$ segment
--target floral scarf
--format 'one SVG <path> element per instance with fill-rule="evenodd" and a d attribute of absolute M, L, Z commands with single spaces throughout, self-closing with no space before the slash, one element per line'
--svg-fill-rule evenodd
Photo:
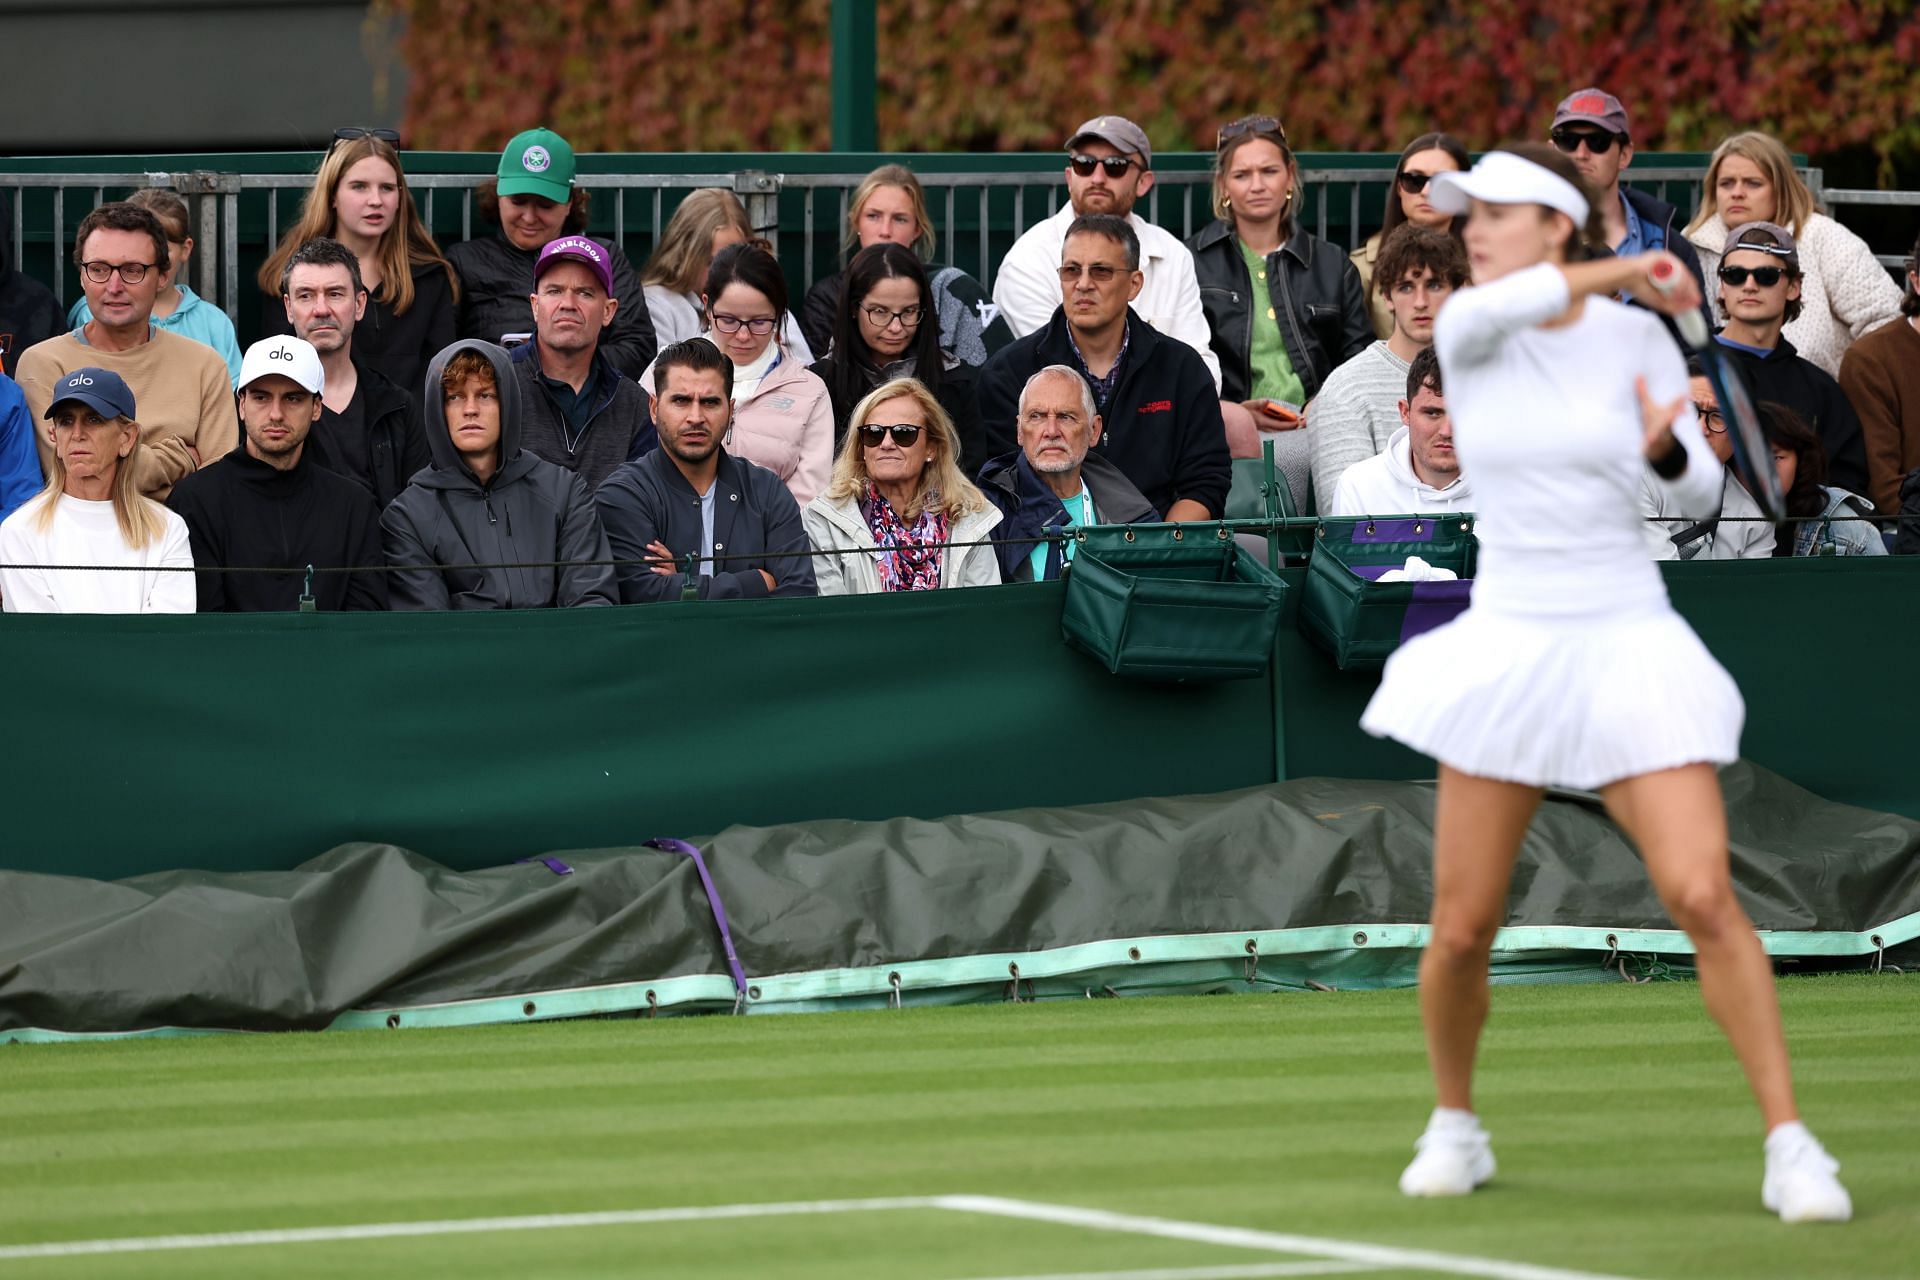
<path fill-rule="evenodd" d="M 912 525 L 907 524 L 869 480 L 859 505 L 879 552 L 874 556 L 883 592 L 936 589 L 940 586 L 943 546 L 949 539 L 949 520 L 937 506 L 937 495 L 927 495 L 933 500 Z"/>

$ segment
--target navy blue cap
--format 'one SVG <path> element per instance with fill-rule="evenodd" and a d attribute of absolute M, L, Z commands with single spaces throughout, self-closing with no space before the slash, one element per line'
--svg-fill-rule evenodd
<path fill-rule="evenodd" d="M 136 418 L 135 398 L 126 383 L 116 372 L 96 367 L 83 367 L 67 374 L 57 383 L 44 418 L 51 419 L 59 406 L 66 401 L 77 401 L 94 410 L 106 419 Z"/>

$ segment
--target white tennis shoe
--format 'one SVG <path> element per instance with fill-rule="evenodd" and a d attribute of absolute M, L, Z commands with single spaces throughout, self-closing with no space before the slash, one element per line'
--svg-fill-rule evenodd
<path fill-rule="evenodd" d="M 1766 1138 L 1762 1200 L 1764 1208 L 1776 1212 L 1784 1223 L 1849 1221 L 1852 1210 L 1850 1195 L 1837 1178 L 1839 1165 L 1804 1125 L 1793 1121 L 1776 1127 Z"/>
<path fill-rule="evenodd" d="M 1400 1176 L 1399 1185 L 1404 1195 L 1416 1197 L 1462 1196 L 1491 1179 L 1497 1169 L 1488 1135 L 1471 1112 L 1436 1108 L 1426 1129 L 1416 1143 L 1416 1156 Z"/>

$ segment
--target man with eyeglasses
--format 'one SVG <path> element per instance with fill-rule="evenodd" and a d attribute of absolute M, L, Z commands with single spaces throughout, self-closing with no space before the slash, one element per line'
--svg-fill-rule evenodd
<path fill-rule="evenodd" d="M 708 338 L 700 337 L 667 346 L 654 361 L 653 409 L 660 446 L 616 469 L 594 496 L 614 559 L 621 602 L 630 604 L 680 600 L 816 595 L 817 589 L 809 542 L 798 505 L 778 475 L 722 448 L 733 410 L 734 364 Z"/>
<path fill-rule="evenodd" d="M 1554 146 L 1566 155 L 1591 187 L 1605 226 L 1608 244 L 1604 247 L 1623 257 L 1657 249 L 1669 250 L 1685 264 L 1701 286 L 1703 298 L 1710 295 L 1696 251 L 1686 237 L 1676 232 L 1677 209 L 1644 191 L 1621 185 L 1620 174 L 1630 166 L 1633 154 L 1628 115 L 1620 99 L 1598 88 L 1576 89 L 1557 105 L 1549 135 Z"/>
<path fill-rule="evenodd" d="M 1101 213 L 1078 218 L 1069 225 L 1056 275 L 1064 299 L 1043 328 L 1015 341 L 990 358 L 978 378 L 980 422 L 989 433 L 1017 422 L 1019 396 L 1029 376 L 1051 364 L 1077 369 L 1089 387 L 1104 426 L 1094 444 L 1169 521 L 1208 520 L 1222 512 L 1231 480 L 1231 465 L 1217 387 L 1192 347 L 1160 332 L 1129 306 L 1142 290 L 1141 249 L 1130 221 Z"/>
<path fill-rule="evenodd" d="M 537 257 L 531 302 L 535 336 L 511 350 L 525 418 L 523 444 L 532 454 L 578 473 L 590 494 L 623 462 L 652 448 L 656 439 L 640 384 L 621 375 L 600 349 L 620 304 L 614 289 L 611 254 L 600 243 L 586 236 L 568 235 L 547 243 Z"/>
<path fill-rule="evenodd" d="M 231 402 L 233 383 L 225 361 L 209 346 L 154 327 L 150 317 L 170 259 L 165 230 L 149 210 L 118 201 L 95 208 L 83 219 L 76 236 L 74 258 L 93 319 L 74 331 L 40 342 L 21 355 L 17 375 L 35 421 L 42 419 L 55 388 L 70 371 L 89 366 L 111 369 L 125 381 L 139 404 L 142 448 L 136 459 L 136 480 L 143 495 L 163 501 L 180 478 L 231 451 L 240 438 Z M 36 433 L 41 466 L 46 470 L 54 459 L 51 436 Z"/>
<path fill-rule="evenodd" d="M 1221 375 L 1201 303 L 1191 251 L 1175 235 L 1137 216 L 1134 206 L 1154 185 L 1150 142 L 1140 126 L 1120 116 L 1102 115 L 1086 122 L 1068 138 L 1066 176 L 1069 205 L 1023 233 L 1000 264 L 993 283 L 993 300 L 1015 335 L 1024 337 L 1044 327 L 1060 304 L 1061 293 L 1056 274 L 1068 228 L 1077 217 L 1099 214 L 1125 218 L 1139 241 L 1141 286 L 1134 310 L 1158 331 L 1189 345 L 1199 354 L 1218 391 Z"/>
<path fill-rule="evenodd" d="M 1738 228 L 1721 259 L 1717 274 L 1715 304 L 1725 324 L 1716 339 L 1734 365 L 1745 377 L 1756 402 L 1766 399 L 1788 407 L 1811 425 L 1821 441 L 1828 467 L 1827 484 L 1871 504 L 1865 437 L 1858 416 L 1839 382 L 1818 365 L 1800 355 L 1781 330 L 1800 314 L 1802 273 L 1795 240 L 1783 226 L 1753 221 Z"/>
<path fill-rule="evenodd" d="M 1757 504 L 1727 466 L 1732 457 L 1732 443 L 1712 385 L 1696 356 L 1687 359 L 1690 398 L 1710 448 L 1725 470 L 1721 511 L 1712 520 L 1696 521 L 1675 517 L 1668 507 L 1670 488 L 1656 480 L 1650 467 L 1643 468 L 1641 508 L 1646 520 L 1642 528 L 1653 560 L 1721 560 L 1769 558 L 1775 553 L 1776 537 L 1774 525 L 1764 518 Z"/>

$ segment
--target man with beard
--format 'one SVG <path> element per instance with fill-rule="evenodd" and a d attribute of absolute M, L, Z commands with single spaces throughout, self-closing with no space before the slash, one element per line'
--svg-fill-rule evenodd
<path fill-rule="evenodd" d="M 243 356 L 238 400 L 243 446 L 183 478 L 173 489 L 167 504 L 186 520 L 196 567 L 198 611 L 382 610 L 388 606 L 378 516 L 368 492 L 358 483 L 314 463 L 305 444 L 321 413 L 324 376 L 318 354 L 306 340 L 282 335 L 255 342 Z M 227 572 L 223 569 L 283 569 L 287 572 Z"/>
<path fill-rule="evenodd" d="M 1017 337 L 1043 329 L 1061 303 L 1057 273 L 1068 228 L 1077 217 L 1099 214 L 1127 219 L 1140 243 L 1142 284 L 1134 309 L 1153 328 L 1196 349 L 1218 388 L 1222 377 L 1201 304 L 1191 251 L 1174 235 L 1134 214 L 1135 203 L 1153 188 L 1151 146 L 1142 128 L 1123 117 L 1104 115 L 1084 123 L 1067 141 L 1068 162 L 1065 173 L 1070 203 L 1056 214 L 1028 229 L 1009 251 L 994 279 L 993 300 Z"/>
<path fill-rule="evenodd" d="M 373 368 L 353 359 L 352 341 L 356 323 L 363 317 L 368 299 L 356 256 L 340 242 L 318 237 L 301 246 L 289 260 L 281 282 L 282 301 L 293 332 L 318 352 L 324 376 L 321 418 L 307 440 L 312 462 L 361 483 L 383 510 L 431 460 L 415 407 L 409 395 Z"/>
<path fill-rule="evenodd" d="M 800 509 L 778 475 L 720 448 L 732 414 L 733 362 L 706 338 L 695 338 L 666 347 L 655 362 L 654 416 L 660 447 L 616 469 L 594 495 L 615 561 L 622 603 L 660 602 L 692 595 L 702 599 L 815 595 L 816 582 Z M 690 574 L 685 563 L 690 555 L 698 558 Z"/>

